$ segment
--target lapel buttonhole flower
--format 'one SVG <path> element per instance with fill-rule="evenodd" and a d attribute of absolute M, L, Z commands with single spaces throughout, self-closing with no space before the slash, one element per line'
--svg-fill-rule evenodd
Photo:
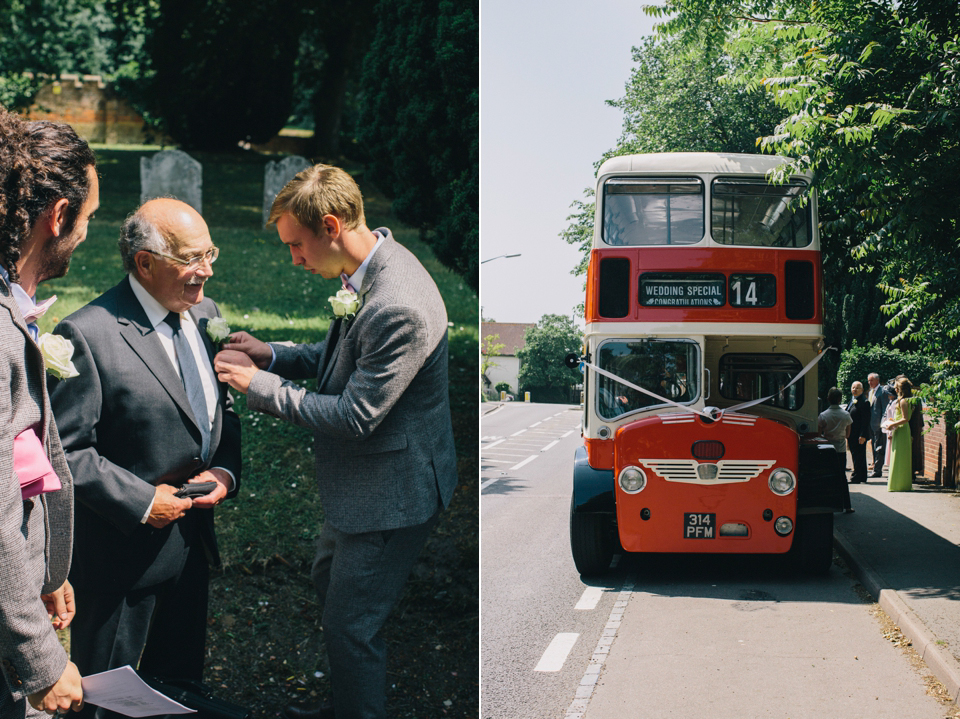
<path fill-rule="evenodd" d="M 219 344 L 226 340 L 231 335 L 231 330 L 225 318 L 221 317 L 215 317 L 208 320 L 206 327 L 206 332 L 208 336 L 214 344 Z"/>
<path fill-rule="evenodd" d="M 335 318 L 341 318 L 347 320 L 352 319 L 359 309 L 360 305 L 359 299 L 357 293 L 342 288 L 336 295 L 328 298 L 333 310 Z"/>
<path fill-rule="evenodd" d="M 39 337 L 38 344 L 44 359 L 45 367 L 50 374 L 59 379 L 67 379 L 80 375 L 72 361 L 74 350 L 73 343 L 60 335 L 45 333 Z"/>

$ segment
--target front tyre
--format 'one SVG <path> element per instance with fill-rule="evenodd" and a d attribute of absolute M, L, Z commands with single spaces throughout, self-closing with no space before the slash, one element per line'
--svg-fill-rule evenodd
<path fill-rule="evenodd" d="M 577 571 L 583 576 L 600 575 L 608 570 L 614 554 L 613 527 L 612 516 L 604 513 L 582 513 L 574 511 L 573 501 L 571 502 L 570 519 L 570 538 L 572 554 Z"/>
<path fill-rule="evenodd" d="M 832 565 L 833 553 L 833 513 L 821 513 L 817 514 L 798 515 L 796 533 L 791 551 L 799 568 L 804 574 L 819 575 L 826 574 Z"/>

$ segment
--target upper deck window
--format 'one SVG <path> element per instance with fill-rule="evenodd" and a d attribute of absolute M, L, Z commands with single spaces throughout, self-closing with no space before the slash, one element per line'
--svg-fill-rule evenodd
<path fill-rule="evenodd" d="M 704 187 L 699 178 L 613 178 L 604 183 L 602 238 L 607 244 L 621 246 L 658 245 L 688 245 L 702 241 L 704 234 Z"/>
<path fill-rule="evenodd" d="M 699 346 L 691 340 L 608 340 L 601 345 L 598 352 L 599 366 L 609 372 L 660 397 L 680 403 L 691 403 L 699 397 Z M 664 402 L 602 375 L 597 375 L 597 412 L 603 419 L 612 419 L 642 409 L 654 406 L 662 406 Z"/>
<path fill-rule="evenodd" d="M 721 178 L 713 180 L 711 209 L 712 213 L 712 238 L 721 244 L 772 247 L 805 247 L 811 243 L 810 215 L 809 207 L 800 203 L 807 190 L 806 182 L 792 181 L 782 185 L 772 185 L 762 178 L 744 179 Z"/>

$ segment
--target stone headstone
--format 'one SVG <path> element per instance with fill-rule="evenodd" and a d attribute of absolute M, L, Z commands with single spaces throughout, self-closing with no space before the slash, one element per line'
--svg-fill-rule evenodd
<path fill-rule="evenodd" d="M 140 173 L 141 179 L 141 204 L 156 197 L 173 197 L 187 203 L 202 214 L 202 165 L 187 154 L 179 150 L 164 150 L 150 157 L 141 157 Z"/>
<path fill-rule="evenodd" d="M 273 161 L 268 162 L 265 167 L 264 178 L 263 211 L 263 224 L 266 226 L 271 208 L 278 193 L 298 173 L 312 166 L 308 160 L 298 155 L 294 155 L 277 162 Z"/>

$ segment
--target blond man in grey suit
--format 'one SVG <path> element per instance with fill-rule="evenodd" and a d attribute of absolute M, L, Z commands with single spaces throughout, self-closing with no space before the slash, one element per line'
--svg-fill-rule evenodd
<path fill-rule="evenodd" d="M 333 704 L 305 709 L 287 707 L 283 714 L 291 719 L 381 719 L 386 716 L 386 651 L 379 634 L 440 511 L 449 504 L 456 482 L 456 462 L 449 406 L 447 371 L 447 316 L 441 295 L 428 272 L 407 249 L 396 242 L 388 228 L 367 229 L 362 198 L 354 180 L 339 168 L 317 165 L 298 174 L 279 194 L 269 216 L 296 265 L 328 279 L 340 277 L 345 288 L 357 295 L 332 306 L 337 318 L 324 341 L 311 345 L 268 345 L 245 333 L 236 333 L 214 361 L 221 380 L 247 394 L 247 406 L 314 430 L 318 490 L 326 512 L 312 572 L 322 606 L 324 636 L 330 661 Z M 308 392 L 290 380 L 317 378 L 317 392 Z"/>
<path fill-rule="evenodd" d="M 73 516 L 73 486 L 51 410 L 44 377 L 45 361 L 37 342 L 35 294 L 39 282 L 66 274 L 72 252 L 86 237 L 89 219 L 100 203 L 94 154 L 69 126 L 45 122 L 26 122 L 0 108 L 0 666 L 0 716 L 9 719 L 80 708 L 82 701 L 81 677 L 59 642 L 54 629 L 68 626 L 76 611 L 67 575 L 71 559 Z M 24 499 L 14 461 L 14 438 L 33 428 L 61 488 Z"/>

